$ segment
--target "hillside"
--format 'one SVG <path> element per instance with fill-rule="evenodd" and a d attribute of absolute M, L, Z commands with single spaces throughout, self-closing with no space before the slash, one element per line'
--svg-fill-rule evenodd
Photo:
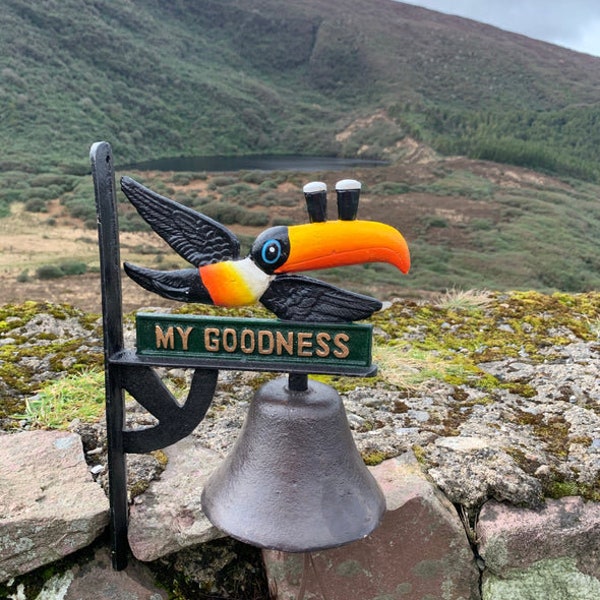
<path fill-rule="evenodd" d="M 300 3 L 282 3 L 275 0 L 132 0 L 117 3 L 101 0 L 94 3 L 6 0 L 0 8 L 0 51 L 3 56 L 0 133 L 3 150 L 0 168 L 24 172 L 60 167 L 70 172 L 85 169 L 88 146 L 97 139 L 109 139 L 123 164 L 162 156 L 261 153 L 289 153 L 394 156 L 395 143 L 409 133 L 446 152 L 466 154 L 587 177 L 596 177 L 599 141 L 594 125 L 599 114 L 600 60 L 485 25 L 388 0 L 305 0 Z M 18 196 L 18 187 L 3 188 L 5 201 Z M 350 136 L 340 137 L 340 133 L 358 121 Z"/>
<path fill-rule="evenodd" d="M 316 277 L 384 299 L 455 288 L 461 289 L 528 290 L 581 292 L 600 289 L 600 185 L 573 180 L 569 182 L 522 168 L 456 157 L 436 157 L 430 150 L 412 142 L 412 160 L 376 168 L 359 168 L 337 172 L 305 173 L 286 172 L 190 173 L 122 171 L 156 190 L 222 222 L 241 238 L 244 254 L 255 236 L 268 226 L 307 222 L 301 186 L 314 178 L 325 181 L 331 191 L 337 180 L 351 176 L 364 182 L 359 217 L 385 222 L 398 228 L 407 238 L 413 259 L 412 271 L 405 276 L 389 265 L 369 264 L 317 272 Z M 61 200 L 49 202 L 45 213 L 25 210 L 30 204 L 13 203 L 11 215 L 0 220 L 0 235 L 3 251 L 0 255 L 0 304 L 30 300 L 69 302 L 87 311 L 100 312 L 97 238 L 91 179 L 62 176 L 63 187 L 73 179 L 79 180 L 74 191 L 62 193 Z M 145 225 L 125 199 L 120 206 L 121 258 L 137 264 L 162 269 L 181 268 L 185 264 Z M 125 310 L 167 303 L 123 277 Z M 64 272 L 86 272 L 82 275 L 49 278 L 49 274 L 64 266 Z M 329 216 L 333 218 L 335 202 L 331 194 Z"/>
<path fill-rule="evenodd" d="M 373 266 L 329 274 L 330 280 L 351 281 L 358 290 L 391 298 L 408 290 L 442 290 L 450 287 L 584 291 L 600 288 L 600 218 L 598 177 L 600 160 L 600 60 L 471 21 L 387 0 L 304 0 L 300 4 L 268 0 L 130 0 L 118 3 L 102 0 L 93 3 L 7 0 L 0 7 L 0 50 L 3 60 L 0 90 L 0 230 L 3 236 L 2 301 L 71 297 L 89 296 L 98 258 L 94 238 L 95 218 L 88 160 L 89 144 L 102 138 L 111 142 L 118 166 L 156 157 L 288 153 L 388 158 L 389 167 L 309 176 L 282 172 L 265 175 L 141 173 L 135 175 L 157 189 L 222 220 L 249 239 L 269 223 L 305 221 L 300 189 L 307 177 L 325 179 L 331 187 L 339 177 L 356 177 L 365 183 L 361 217 L 391 222 L 407 236 L 413 255 L 413 272 L 399 281 L 395 273 Z M 125 253 L 136 262 L 171 260 L 124 208 L 122 226 L 130 236 Z M 66 271 L 88 271 L 81 277 L 39 282 L 34 275 L 41 266 L 53 269 L 64 260 L 76 261 Z"/>

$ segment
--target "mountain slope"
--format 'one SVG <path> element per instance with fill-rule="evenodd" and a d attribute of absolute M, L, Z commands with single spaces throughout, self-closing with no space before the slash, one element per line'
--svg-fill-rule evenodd
<path fill-rule="evenodd" d="M 467 20 L 387 0 L 305 0 L 300 3 L 282 3 L 277 0 L 128 0 L 117 3 L 106 0 L 92 2 L 5 0 L 0 8 L 2 69 L 0 139 L 4 150 L 0 167 L 21 170 L 39 169 L 58 164 L 85 163 L 90 142 L 100 139 L 110 140 L 122 162 L 172 155 L 238 154 L 258 152 L 356 154 L 368 137 L 369 153 L 381 156 L 408 132 L 448 152 L 460 151 L 483 157 L 499 151 L 497 158 L 593 178 L 600 145 L 594 125 L 599 116 L 600 60 Z M 384 110 L 388 120 L 362 129 L 342 142 L 335 136 L 360 116 L 368 116 Z"/>

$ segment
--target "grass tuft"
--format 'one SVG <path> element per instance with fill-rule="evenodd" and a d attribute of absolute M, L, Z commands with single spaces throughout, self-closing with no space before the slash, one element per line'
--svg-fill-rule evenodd
<path fill-rule="evenodd" d="M 83 422 L 98 422 L 105 412 L 104 370 L 89 370 L 84 372 L 68 376 L 50 383 L 41 389 L 38 393 L 27 400 L 25 413 L 15 418 L 24 419 L 37 427 L 52 429 L 66 429 L 73 420 L 77 419 Z"/>
<path fill-rule="evenodd" d="M 434 305 L 444 310 L 455 309 L 469 310 L 487 306 L 492 301 L 492 296 L 490 292 L 485 290 L 461 290 L 453 287 L 438 296 L 434 301 Z"/>

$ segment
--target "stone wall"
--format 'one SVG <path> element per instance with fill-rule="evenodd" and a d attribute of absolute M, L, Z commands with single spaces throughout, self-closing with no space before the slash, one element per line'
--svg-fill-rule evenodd
<path fill-rule="evenodd" d="M 304 555 L 258 552 L 224 538 L 204 519 L 200 504 L 202 482 L 231 449 L 258 383 L 252 373 L 221 372 L 217 394 L 205 421 L 188 437 L 159 455 L 128 456 L 131 523 L 129 537 L 133 555 L 127 571 L 115 574 L 110 567 L 105 530 L 108 517 L 104 424 L 72 422 L 68 431 L 40 431 L 35 423 L 0 415 L 0 596 L 17 599 L 167 598 L 152 581 L 170 576 L 182 597 L 261 598 L 279 598 L 374 599 L 513 600 L 583 600 L 600 598 L 600 348 L 598 341 L 599 304 L 596 296 L 575 297 L 497 294 L 484 308 L 461 310 L 408 304 L 390 309 L 386 318 L 375 325 L 381 376 L 372 382 L 333 382 L 342 395 L 354 440 L 385 493 L 388 510 L 380 527 L 364 540 L 340 548 Z M 101 352 L 97 322 L 73 309 L 26 305 L 5 319 L 1 336 L 0 391 L 4 402 L 14 403 L 35 393 L 45 382 L 65 375 L 74 364 L 93 364 Z M 147 416 L 136 403 L 128 406 L 128 426 L 144 424 Z M 162 373 L 181 383 L 186 373 Z M 419 386 L 400 378 L 413 374 Z M 428 368 L 437 375 L 420 377 Z"/>
<path fill-rule="evenodd" d="M 339 548 L 306 554 L 289 554 L 265 549 L 263 557 L 271 597 L 281 600 L 310 599 L 345 600 L 396 599 L 499 600 L 512 599 L 590 600 L 600 597 L 600 504 L 572 497 L 546 501 L 539 509 L 521 508 L 493 500 L 486 501 L 473 524 L 426 475 L 412 453 L 407 453 L 370 468 L 386 496 L 387 511 L 379 527 L 368 538 Z M 203 481 L 223 458 L 189 437 L 165 450 L 169 460 L 166 470 L 131 505 L 129 540 L 133 555 L 126 572 L 112 572 L 106 541 L 101 541 L 84 566 L 70 566 L 64 560 L 45 588 L 55 590 L 56 596 L 27 596 L 23 574 L 56 561 L 88 545 L 101 536 L 108 519 L 108 501 L 101 487 L 93 481 L 86 464 L 79 435 L 63 432 L 35 431 L 0 435 L 0 506 L 2 510 L 0 548 L 0 576 L 10 598 L 122 598 L 127 589 L 128 598 L 167 598 L 153 580 L 161 561 L 197 580 L 198 590 L 217 577 L 207 566 L 207 559 L 198 559 L 203 544 L 223 536 L 203 516 L 199 500 Z M 234 584 L 219 588 L 223 598 L 236 598 Z M 102 581 L 106 591 L 98 597 L 98 584 L 90 588 L 89 581 Z M 240 561 L 239 569 L 249 571 L 257 567 Z M 221 553 L 217 571 L 230 560 Z M 238 575 L 238 592 L 243 578 Z"/>

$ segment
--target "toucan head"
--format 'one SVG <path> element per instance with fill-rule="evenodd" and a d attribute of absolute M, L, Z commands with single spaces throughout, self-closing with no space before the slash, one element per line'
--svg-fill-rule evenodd
<path fill-rule="evenodd" d="M 324 216 L 325 206 L 323 184 L 316 186 L 314 182 L 305 186 L 305 195 L 311 219 L 311 223 L 294 226 L 280 226 L 269 228 L 258 236 L 251 249 L 250 255 L 254 262 L 264 271 L 269 274 L 289 273 L 371 262 L 387 262 L 395 266 L 404 273 L 408 272 L 410 265 L 410 256 L 407 244 L 400 232 L 388 225 L 378 222 L 355 220 L 360 184 L 351 180 L 338 181 L 338 208 L 340 219 L 333 221 L 325 221 Z M 347 196 L 349 185 L 354 186 L 352 190 L 354 195 L 354 210 L 348 217 L 340 202 L 340 196 Z M 317 192 L 320 197 L 318 207 L 318 218 L 314 219 L 314 197 Z"/>

